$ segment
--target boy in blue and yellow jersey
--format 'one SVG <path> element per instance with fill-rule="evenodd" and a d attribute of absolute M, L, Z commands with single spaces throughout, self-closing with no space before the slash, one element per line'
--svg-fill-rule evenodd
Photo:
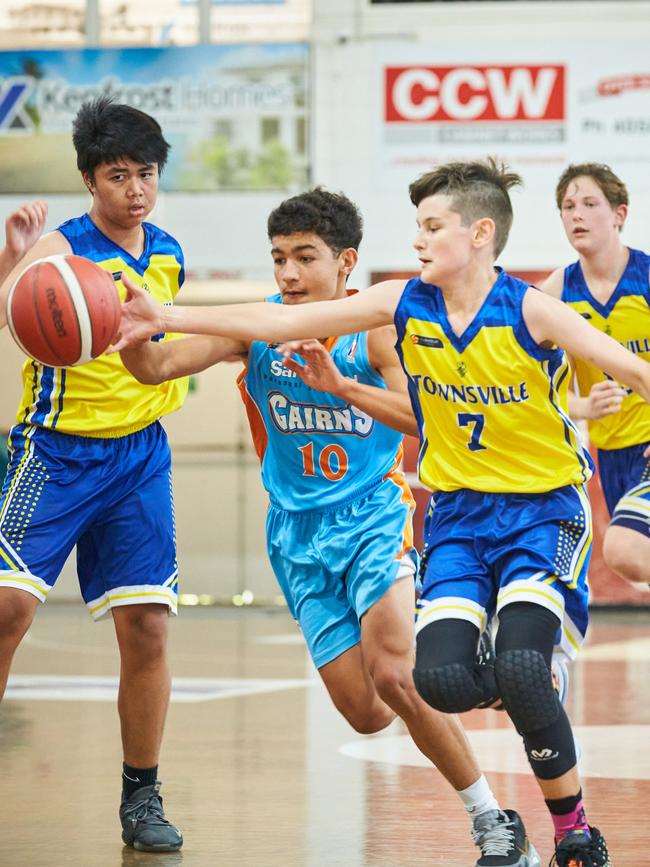
<path fill-rule="evenodd" d="M 568 363 L 564 352 L 589 361 L 650 400 L 650 367 L 566 305 L 495 268 L 494 261 L 505 246 L 513 215 L 508 189 L 519 179 L 492 161 L 444 165 L 413 183 L 410 196 L 417 209 L 416 249 L 421 263 L 421 276 L 411 281 L 387 281 L 348 298 L 299 306 L 251 304 L 215 308 L 156 307 L 142 292 L 123 307 L 121 346 L 163 330 L 280 342 L 394 325 L 420 434 L 419 477 L 434 491 L 427 523 L 414 678 L 419 694 L 432 706 L 453 714 L 490 702 L 496 689 L 523 740 L 529 760 L 552 817 L 555 834 L 555 863 L 560 867 L 572 864 L 611 865 L 601 833 L 586 822 L 570 724 L 551 682 L 551 660 L 555 645 L 570 657 L 577 653 L 588 624 L 586 569 L 591 544 L 591 516 L 584 486 L 593 468 L 567 412 Z M 499 616 L 494 669 L 476 667 L 474 660 L 481 629 L 495 611 Z M 505 861 L 499 848 L 483 864 L 538 864 L 524 850 L 517 860 Z M 510 831 L 515 839 L 519 828 L 513 821 Z"/>
<path fill-rule="evenodd" d="M 650 358 L 650 256 L 639 250 L 628 248 L 620 238 L 628 210 L 628 194 L 624 184 L 607 165 L 587 163 L 569 166 L 558 181 L 556 197 L 567 238 L 579 255 L 578 261 L 553 273 L 541 288 L 564 301 L 599 330 L 609 335 L 647 362 Z M 588 419 L 590 441 L 597 447 L 600 478 L 611 521 L 605 535 L 603 552 L 606 562 L 615 572 L 633 582 L 650 583 L 650 461 L 645 453 L 650 440 L 650 407 L 638 393 L 620 386 L 609 374 L 588 361 L 577 358 L 574 364 L 580 396 L 569 393 L 569 409 L 573 419 Z"/>
<path fill-rule="evenodd" d="M 275 346 L 264 341 L 198 336 L 164 345 L 146 344 L 123 352 L 124 363 L 143 381 L 152 383 L 193 372 L 224 359 L 240 355 L 246 366 L 239 379 L 270 503 L 267 521 L 267 545 L 271 563 L 289 606 L 301 628 L 313 660 L 337 708 L 358 732 L 369 733 L 385 728 L 397 714 L 403 718 L 416 744 L 449 780 L 473 819 L 473 839 L 482 851 L 481 861 L 509 841 L 513 815 L 501 812 L 485 778 L 481 775 L 456 719 L 434 711 L 418 696 L 412 680 L 414 571 L 411 518 L 414 501 L 399 469 L 403 437 L 383 422 L 418 435 L 401 366 L 394 349 L 396 328 L 389 326 L 308 343 L 301 347 L 307 366 L 283 365 Z M 279 294 L 270 299 L 269 308 L 296 308 L 347 297 L 346 281 L 357 261 L 362 222 L 356 207 L 344 196 L 317 189 L 284 201 L 268 218 L 268 232 Z M 504 864 L 520 865 L 520 854 L 513 852 Z"/>
<path fill-rule="evenodd" d="M 24 395 L 10 439 L 10 463 L 0 501 L 0 694 L 4 689 L 13 653 L 32 621 L 39 602 L 46 599 L 73 547 L 77 545 L 77 566 L 82 595 L 93 619 L 112 615 L 121 656 L 121 672 L 118 703 L 124 754 L 121 818 L 124 843 L 146 851 L 177 850 L 182 844 L 182 834 L 164 818 L 157 779 L 157 765 L 170 688 L 167 648 L 168 612 L 176 612 L 177 574 L 169 447 L 158 418 L 182 405 L 186 389 L 183 381 L 146 389 L 129 374 L 117 356 L 103 356 L 83 366 L 57 369 L 29 359 L 23 367 Z M 115 275 L 121 293 L 120 275 L 128 275 L 162 304 L 171 304 L 183 280 L 183 257 L 177 241 L 144 220 L 155 205 L 159 173 L 165 163 L 169 147 L 156 121 L 140 111 L 102 98 L 82 106 L 74 121 L 73 140 L 82 177 L 93 198 L 90 212 L 64 223 L 37 242 L 19 267 L 44 256 L 73 253 L 88 258 Z M 0 325 L 6 324 L 5 298 L 16 272 L 3 284 Z"/>

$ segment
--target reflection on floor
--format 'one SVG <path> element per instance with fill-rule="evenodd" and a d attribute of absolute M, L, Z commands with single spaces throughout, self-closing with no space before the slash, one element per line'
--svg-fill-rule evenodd
<path fill-rule="evenodd" d="M 295 627 L 286 613 L 216 609 L 183 609 L 171 629 L 175 693 L 169 715 L 161 767 L 167 812 L 184 832 L 186 843 L 181 853 L 150 855 L 122 848 L 117 820 L 120 748 L 114 698 L 118 664 L 111 623 L 93 625 L 79 606 L 45 606 L 16 657 L 11 688 L 0 711 L 0 779 L 3 793 L 0 862 L 1 867 L 123 867 L 129 865 L 207 867 L 471 867 L 477 857 L 460 804 L 436 770 L 427 767 L 398 724 L 372 739 L 359 737 L 337 716 L 310 665 Z M 650 862 L 645 812 L 650 799 L 650 612 L 595 616 L 588 646 L 573 669 L 568 706 L 583 753 L 584 790 L 590 819 L 605 832 L 616 867 L 643 867 Z M 520 810 L 545 863 L 551 855 L 551 826 L 518 742 L 504 714 L 483 710 L 463 718 L 483 766 L 502 804 Z"/>

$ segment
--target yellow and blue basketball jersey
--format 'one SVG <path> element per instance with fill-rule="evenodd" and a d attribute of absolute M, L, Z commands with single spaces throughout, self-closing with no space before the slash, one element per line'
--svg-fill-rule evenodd
<path fill-rule="evenodd" d="M 522 316 L 522 302 L 529 285 L 499 269 L 498 277 L 479 312 L 463 334 L 457 337 L 449 322 L 441 289 L 416 279 L 408 281 L 396 310 L 397 348 L 409 380 L 409 389 L 421 436 L 419 463 L 420 480 L 432 490 L 450 491 L 461 489 L 499 493 L 540 493 L 587 481 L 594 469 L 567 411 L 569 366 L 565 352 L 557 348 L 544 348 L 533 340 Z"/>
<path fill-rule="evenodd" d="M 262 480 L 274 507 L 293 512 L 338 508 L 363 495 L 388 476 L 404 486 L 404 495 L 410 502 L 411 494 L 397 470 L 402 455 L 402 435 L 331 394 L 310 388 L 295 374 L 287 369 L 273 345 L 254 340 L 250 348 L 247 366 L 239 381 L 257 451 L 262 463 Z M 366 332 L 330 339 L 326 344 L 336 365 L 343 375 L 380 388 L 386 388 L 383 379 L 369 363 L 367 351 L 367 336 Z"/>
<path fill-rule="evenodd" d="M 565 268 L 562 299 L 599 330 L 611 336 L 626 348 L 646 361 L 650 361 L 650 307 L 649 276 L 650 256 L 640 250 L 630 249 L 628 263 L 607 304 L 601 304 L 589 290 L 579 261 Z M 600 419 L 588 421 L 590 440 L 600 449 L 618 449 L 650 442 L 650 407 L 641 396 L 629 391 L 618 412 Z M 574 362 L 580 393 L 586 397 L 594 384 L 607 378 L 606 374 L 583 360 L 576 358 Z"/>
<path fill-rule="evenodd" d="M 52 368 L 30 358 L 23 366 L 24 395 L 17 416 L 17 424 L 37 425 L 64 433 L 95 437 L 120 437 L 142 429 L 162 416 L 179 408 L 183 403 L 187 390 L 187 378 L 152 386 L 139 383 L 122 364 L 119 354 L 102 356 L 80 367 Z M 86 257 L 113 274 L 126 273 L 136 284 L 145 287 L 160 304 L 171 304 L 184 279 L 184 263 L 181 248 L 176 240 L 153 224 L 143 223 L 145 243 L 142 255 L 137 260 L 102 233 L 86 214 L 61 224 L 57 229 L 68 241 L 74 254 Z M 117 285 L 121 299 L 126 294 L 119 279 Z"/>

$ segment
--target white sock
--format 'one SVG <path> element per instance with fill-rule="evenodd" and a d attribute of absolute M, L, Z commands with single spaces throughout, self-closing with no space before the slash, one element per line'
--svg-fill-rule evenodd
<path fill-rule="evenodd" d="M 458 793 L 468 813 L 472 818 L 487 811 L 494 810 L 500 810 L 499 805 L 484 775 L 481 775 L 476 782 Z"/>

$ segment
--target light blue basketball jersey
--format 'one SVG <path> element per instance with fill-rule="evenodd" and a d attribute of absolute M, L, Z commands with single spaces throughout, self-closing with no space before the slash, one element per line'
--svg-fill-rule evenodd
<path fill-rule="evenodd" d="M 402 435 L 378 422 L 333 395 L 310 388 L 283 365 L 281 357 L 272 345 L 254 340 L 250 348 L 247 366 L 239 381 L 257 451 L 262 463 L 262 480 L 274 506 L 289 511 L 326 510 L 343 505 L 362 496 L 382 480 L 401 459 Z M 385 388 L 384 380 L 368 361 L 366 332 L 329 339 L 326 344 L 337 367 L 343 375 L 373 386 Z"/>

